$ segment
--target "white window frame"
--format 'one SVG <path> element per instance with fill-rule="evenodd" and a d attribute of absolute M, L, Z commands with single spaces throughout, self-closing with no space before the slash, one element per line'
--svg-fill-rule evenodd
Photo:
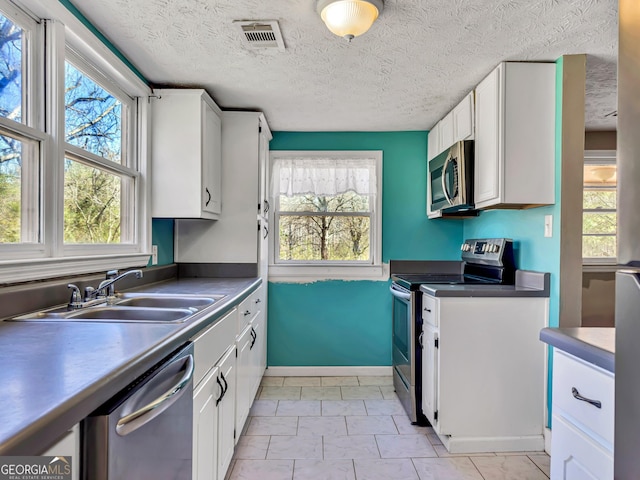
<path fill-rule="evenodd" d="M 275 192 L 272 192 L 271 204 L 275 206 L 269 213 L 269 222 L 273 225 L 271 239 L 269 247 L 269 280 L 282 282 L 339 279 L 338 280 L 380 280 L 388 278 L 388 273 L 382 263 L 382 188 L 383 166 L 383 152 L 379 150 L 363 151 L 338 151 L 334 150 L 322 151 L 318 150 L 308 151 L 275 151 L 270 151 L 269 176 L 273 170 L 273 164 L 276 159 L 290 158 L 309 158 L 356 159 L 375 159 L 376 165 L 376 192 L 374 209 L 371 213 L 370 232 L 370 261 L 330 261 L 291 262 L 276 260 L 279 246 L 278 221 L 278 203 Z"/>
<path fill-rule="evenodd" d="M 616 271 L 617 257 L 583 257 L 583 271 Z M 584 164 L 589 165 L 616 164 L 616 150 L 589 150 L 584 152 Z M 583 192 L 591 188 L 584 185 L 583 185 Z M 591 210 L 582 209 L 581 215 Z M 611 210 L 600 210 L 604 213 L 611 213 Z M 580 237 L 584 238 L 584 233 L 582 232 Z M 612 212 L 617 214 L 617 209 Z M 597 187 L 592 187 L 593 190 Z M 610 189 L 614 189 L 612 186 Z"/>
<path fill-rule="evenodd" d="M 6 0 L 0 0 L 4 12 L 15 4 L 28 16 L 47 26 L 40 35 L 41 40 L 35 45 L 37 65 L 30 65 L 30 73 L 36 74 L 34 100 L 29 106 L 29 112 L 36 124 L 20 129 L 21 134 L 41 141 L 42 200 L 41 211 L 42 223 L 40 244 L 0 245 L 0 283 L 10 283 L 147 265 L 151 250 L 150 193 L 148 189 L 149 161 L 149 113 L 148 100 L 151 90 L 140 78 L 77 18 L 59 2 L 47 0 L 21 0 L 10 3 Z M 63 215 L 64 161 L 65 151 L 75 154 L 108 171 L 134 178 L 135 188 L 123 200 L 123 216 L 133 214 L 131 243 L 90 245 L 63 244 Z M 113 164 L 65 142 L 64 105 L 64 68 L 67 55 L 72 62 L 95 81 L 123 100 L 130 99 L 132 127 L 126 147 L 130 156 L 126 164 Z M 124 211 L 127 202 L 130 214 Z M 45 61 L 47 74 L 44 79 Z M 47 98 L 46 106 L 41 99 Z"/>

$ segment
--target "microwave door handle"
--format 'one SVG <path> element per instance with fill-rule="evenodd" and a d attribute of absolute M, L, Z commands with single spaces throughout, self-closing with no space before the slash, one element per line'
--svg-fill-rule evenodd
<path fill-rule="evenodd" d="M 449 194 L 446 182 L 446 173 L 448 165 L 452 159 L 453 158 L 450 154 L 446 160 L 442 168 L 442 174 L 441 179 L 443 192 L 445 197 L 447 201 L 450 205 L 453 205 L 453 202 Z"/>

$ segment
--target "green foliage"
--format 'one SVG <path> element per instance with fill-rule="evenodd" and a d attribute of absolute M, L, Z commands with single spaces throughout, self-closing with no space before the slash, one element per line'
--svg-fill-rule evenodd
<path fill-rule="evenodd" d="M 20 178 L 0 171 L 0 243 L 20 243 Z"/>
<path fill-rule="evenodd" d="M 64 214 L 64 241 L 68 243 L 119 243 L 121 233 L 120 210 L 120 194 L 122 181 L 118 176 L 72 161 L 66 160 L 65 165 Z"/>

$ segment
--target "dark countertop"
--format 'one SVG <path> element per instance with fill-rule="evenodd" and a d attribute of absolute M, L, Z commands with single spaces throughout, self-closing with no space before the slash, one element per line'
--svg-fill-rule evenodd
<path fill-rule="evenodd" d="M 227 296 L 195 314 L 184 323 L 178 324 L 74 322 L 0 322 L 0 383 L 3 387 L 3 396 L 0 405 L 0 455 L 39 455 L 69 429 L 148 369 L 191 338 L 199 331 L 213 323 L 247 296 L 260 285 L 260 278 L 188 278 L 147 285 L 130 291 L 173 294 L 218 294 Z"/>
<path fill-rule="evenodd" d="M 611 372 L 615 374 L 615 328 L 611 327 L 584 327 L 580 328 L 545 328 L 540 331 L 540 340 L 546 343 Z"/>
<path fill-rule="evenodd" d="M 424 284 L 419 287 L 422 292 L 435 297 L 550 297 L 550 274 L 546 273 L 521 270 L 516 270 L 516 276 L 515 285 L 477 284 Z"/>

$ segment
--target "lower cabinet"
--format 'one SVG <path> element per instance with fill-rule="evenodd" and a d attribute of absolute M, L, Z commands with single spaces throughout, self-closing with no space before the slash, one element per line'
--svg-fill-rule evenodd
<path fill-rule="evenodd" d="M 614 411 L 615 385 L 614 374 L 556 348 L 553 357 L 553 376 L 551 458 L 551 478 L 561 480 L 575 480 L 592 479 L 605 480 L 614 478 Z"/>
<path fill-rule="evenodd" d="M 235 332 L 238 312 L 234 309 L 206 330 L 193 338 L 196 364 L 194 383 L 193 406 L 193 480 L 212 480 L 223 479 L 230 464 L 233 455 L 235 444 L 236 362 Z"/>
<path fill-rule="evenodd" d="M 193 480 L 223 480 L 231 462 L 236 444 L 246 421 L 266 366 L 266 321 L 264 309 L 264 288 L 260 286 L 235 308 L 214 324 L 193 338 L 195 363 L 193 406 Z"/>
<path fill-rule="evenodd" d="M 266 366 L 266 323 L 265 310 L 261 307 L 264 303 L 263 296 L 264 290 L 261 285 L 242 305 L 246 305 L 238 310 L 239 320 L 238 324 L 242 329 L 237 337 L 236 344 L 238 352 L 236 421 L 237 441 L 244 426 L 250 409 L 253 402 Z M 246 321 L 245 312 L 251 312 L 251 319 Z M 248 302 L 251 307 L 245 307 Z"/>

